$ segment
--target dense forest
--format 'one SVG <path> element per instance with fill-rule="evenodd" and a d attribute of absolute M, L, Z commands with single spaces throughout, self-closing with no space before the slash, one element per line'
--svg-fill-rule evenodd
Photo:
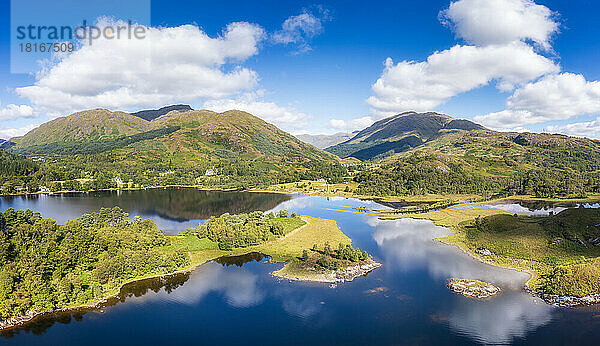
<path fill-rule="evenodd" d="M 188 254 L 180 251 L 170 252 L 159 251 L 170 242 L 151 220 L 143 220 L 137 217 L 130 221 L 127 214 L 119 208 L 110 209 L 102 209 L 98 212 L 84 215 L 63 225 L 58 225 L 53 219 L 43 219 L 39 213 L 9 209 L 0 214 L 0 320 L 25 314 L 30 311 L 42 311 L 94 302 L 112 292 L 128 280 L 146 275 L 170 273 L 189 264 Z"/>
<path fill-rule="evenodd" d="M 487 196 L 498 194 L 510 195 L 519 194 L 527 194 L 539 197 L 583 197 L 590 192 L 595 193 L 600 192 L 600 176 L 589 169 L 598 169 L 597 164 L 591 167 L 583 165 L 580 161 L 570 162 L 568 158 L 554 162 L 554 168 L 543 166 L 525 168 L 507 159 L 494 159 L 444 156 L 436 153 L 416 153 L 400 161 L 374 170 L 364 171 L 356 175 L 355 180 L 360 183 L 356 193 L 363 195 L 373 195 L 377 196 L 394 195 L 445 194 L 477 194 Z M 552 158 L 558 160 L 557 156 Z"/>
<path fill-rule="evenodd" d="M 216 157 L 209 159 L 188 159 L 180 154 L 156 153 L 155 156 L 141 157 L 132 156 L 124 157 L 110 151 L 95 154 L 49 155 L 33 159 L 10 153 L 0 149 L 0 186 L 4 193 L 27 192 L 37 192 L 40 186 L 46 186 L 51 191 L 85 191 L 107 189 L 122 187 L 143 187 L 173 185 L 201 185 L 209 187 L 231 189 L 243 189 L 302 180 L 326 179 L 331 182 L 341 182 L 348 173 L 345 168 L 337 164 L 292 157 L 277 162 L 263 158 L 250 159 L 243 157 Z M 117 187 L 117 177 L 124 183 Z"/>
<path fill-rule="evenodd" d="M 293 213 L 289 216 L 287 211 L 281 210 L 275 216 L 273 213 L 265 214 L 260 211 L 244 214 L 231 215 L 226 213 L 218 217 L 212 217 L 204 223 L 187 231 L 187 235 L 193 234 L 200 239 L 207 239 L 217 244 L 220 250 L 231 250 L 234 248 L 241 248 L 260 244 L 269 240 L 273 240 L 298 227 L 305 223 Z"/>
<path fill-rule="evenodd" d="M 331 270 L 336 270 L 348 265 L 350 263 L 355 263 L 368 260 L 371 258 L 368 253 L 357 248 L 353 248 L 350 244 L 344 244 L 340 243 L 337 250 L 334 250 L 329 243 L 325 243 L 323 249 L 318 248 L 316 243 L 311 250 L 313 254 L 309 255 L 308 250 L 304 250 L 301 260 L 310 267 L 320 267 Z"/>

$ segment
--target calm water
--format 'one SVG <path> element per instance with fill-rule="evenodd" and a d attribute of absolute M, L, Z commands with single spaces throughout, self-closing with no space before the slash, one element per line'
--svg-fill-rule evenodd
<path fill-rule="evenodd" d="M 332 287 L 326 284 L 289 282 L 272 277 L 268 273 L 279 268 L 281 264 L 271 264 L 259 254 L 207 263 L 190 274 L 178 275 L 167 280 L 149 280 L 126 287 L 118 301 L 100 311 L 74 313 L 39 321 L 24 328 L 0 336 L 0 344 L 156 344 L 164 342 L 226 344 L 426 344 L 595 344 L 600 337 L 600 308 L 561 309 L 553 308 L 519 290 L 528 275 L 483 264 L 456 250 L 433 240 L 450 232 L 427 221 L 408 219 L 384 222 L 372 216 L 329 210 L 356 207 L 383 208 L 372 202 L 310 196 L 285 196 L 272 194 L 220 193 L 181 189 L 116 193 L 0 199 L 0 208 L 29 208 L 62 221 L 104 206 L 119 205 L 131 214 L 152 218 L 170 234 L 186 228 L 213 214 L 254 210 L 286 209 L 311 216 L 336 219 L 342 231 L 352 238 L 355 245 L 370 252 L 384 266 L 364 277 Z M 444 286 L 448 277 L 476 278 L 492 282 L 504 288 L 502 294 L 492 300 L 478 301 L 454 294 Z"/>

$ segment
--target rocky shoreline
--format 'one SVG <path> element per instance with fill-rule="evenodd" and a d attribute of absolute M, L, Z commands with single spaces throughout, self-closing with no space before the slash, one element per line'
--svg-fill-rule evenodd
<path fill-rule="evenodd" d="M 382 264 L 374 261 L 370 261 L 370 262 L 337 270 L 335 273 L 336 281 L 337 282 L 351 281 L 358 277 L 363 276 L 374 270 L 382 265 Z"/>
<path fill-rule="evenodd" d="M 363 263 L 336 270 L 331 270 L 327 272 L 304 273 L 282 273 L 278 271 L 273 272 L 272 275 L 285 279 L 297 281 L 319 282 L 326 283 L 339 283 L 353 280 L 358 277 L 363 276 L 380 267 L 382 264 L 371 260 Z M 315 268 L 309 268 L 305 270 L 318 270 Z"/>
<path fill-rule="evenodd" d="M 596 294 L 585 296 L 580 297 L 576 296 L 567 296 L 563 295 L 551 294 L 545 292 L 529 290 L 530 289 L 526 290 L 533 295 L 540 298 L 549 304 L 555 307 L 564 307 L 569 308 L 574 307 L 587 306 L 591 305 L 600 304 L 600 294 Z"/>
<path fill-rule="evenodd" d="M 453 292 L 461 294 L 467 297 L 479 299 L 485 299 L 497 295 L 501 290 L 500 288 L 493 285 L 493 284 L 477 280 L 452 278 L 448 280 L 447 287 L 453 291 Z"/>
<path fill-rule="evenodd" d="M 97 303 L 93 304 L 77 306 L 51 310 L 41 311 L 37 312 L 35 311 L 29 311 L 24 315 L 12 317 L 4 320 L 0 320 L 0 331 L 2 331 L 18 327 L 27 324 L 40 317 L 65 313 L 86 310 L 91 310 L 98 309 L 104 306 L 108 301 L 108 299 L 100 299 Z"/>

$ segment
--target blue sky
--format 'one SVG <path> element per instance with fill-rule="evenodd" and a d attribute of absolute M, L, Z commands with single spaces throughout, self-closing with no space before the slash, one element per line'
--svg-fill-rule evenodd
<path fill-rule="evenodd" d="M 453 4 L 455 10 L 440 17 L 440 12 L 449 8 L 451 1 L 325 1 L 321 2 L 241 1 L 216 2 L 164 0 L 139 0 L 149 3 L 151 16 L 147 24 L 143 8 L 131 8 L 131 2 L 108 1 L 80 3 L 78 8 L 64 7 L 35 12 L 62 23 L 76 26 L 83 17 L 94 20 L 101 15 L 113 16 L 117 20 L 129 16 L 156 29 L 156 33 L 175 35 L 172 41 L 164 44 L 172 52 L 193 44 L 197 49 L 188 57 L 175 57 L 185 72 L 178 76 L 178 64 L 158 63 L 165 51 L 154 55 L 151 74 L 145 74 L 135 67 L 135 58 L 124 56 L 124 65 L 116 65 L 107 70 L 139 75 L 130 80 L 121 76 L 80 75 L 76 77 L 52 68 L 62 63 L 63 71 L 104 64 L 102 60 L 55 61 L 44 76 L 11 73 L 11 26 L 10 1 L 1 0 L 0 13 L 0 138 L 23 132 L 54 117 L 91 107 L 130 111 L 172 103 L 190 103 L 196 108 L 209 108 L 219 111 L 232 107 L 244 109 L 293 133 L 330 133 L 357 129 L 385 116 L 411 110 L 442 112 L 458 118 L 473 119 L 495 129 L 545 131 L 598 138 L 600 134 L 600 64 L 600 31 L 595 16 L 600 5 L 591 1 L 461 0 Z M 227 39 L 224 33 L 229 24 L 239 22 L 252 24 L 234 29 L 243 39 Z M 233 49 L 247 45 L 243 52 L 208 53 L 214 43 Z M 438 62 L 419 66 L 438 51 Z M 175 28 L 190 24 L 195 25 L 183 34 Z M 487 15 L 505 20 L 481 23 Z M 102 80 L 103 86 L 89 85 L 89 80 Z M 27 19 L 41 26 L 41 20 L 33 15 Z M 193 64 L 208 58 L 212 63 Z M 111 56 L 122 54 L 117 46 Z M 182 87 L 164 87 L 167 82 Z M 152 86 L 156 97 L 144 85 Z M 379 81 L 382 88 L 372 87 Z"/>

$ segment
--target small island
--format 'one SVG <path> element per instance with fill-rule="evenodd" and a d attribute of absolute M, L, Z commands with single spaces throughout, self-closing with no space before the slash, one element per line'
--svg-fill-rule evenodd
<path fill-rule="evenodd" d="M 308 280 L 326 282 L 351 280 L 378 267 L 368 254 L 352 247 L 350 239 L 340 231 L 335 221 L 302 216 L 282 210 L 274 214 L 257 211 L 252 213 L 212 217 L 207 221 L 176 236 L 165 236 L 152 220 L 132 219 L 122 209 L 115 207 L 98 211 L 60 225 L 51 219 L 43 219 L 39 213 L 10 209 L 0 214 L 0 330 L 12 328 L 29 322 L 40 316 L 78 309 L 92 309 L 102 306 L 108 299 L 117 295 L 125 284 L 149 278 L 188 272 L 209 261 L 225 257 L 236 256 L 257 252 L 269 257 L 272 263 L 285 262 L 284 267 L 273 275 L 291 279 L 302 277 Z M 317 274 L 310 276 L 305 273 L 311 266 Z M 339 250 L 331 250 L 330 243 L 339 243 Z M 334 271 L 333 277 L 326 272 Z"/>
<path fill-rule="evenodd" d="M 289 261 L 285 264 L 283 268 L 272 273 L 273 275 L 291 280 L 306 281 L 329 282 L 333 283 L 338 282 L 351 281 L 356 278 L 367 274 L 373 270 L 381 266 L 381 264 L 373 261 L 366 251 L 361 252 L 359 249 L 355 249 L 349 244 L 340 243 L 337 250 L 332 250 L 328 242 L 324 246 L 321 250 L 315 243 L 310 251 L 304 250 L 301 259 Z"/>
<path fill-rule="evenodd" d="M 454 292 L 461 294 L 467 297 L 479 299 L 486 299 L 496 295 L 501 291 L 500 288 L 490 283 L 484 282 L 483 281 L 467 279 L 452 278 L 448 280 L 447 287 Z"/>

